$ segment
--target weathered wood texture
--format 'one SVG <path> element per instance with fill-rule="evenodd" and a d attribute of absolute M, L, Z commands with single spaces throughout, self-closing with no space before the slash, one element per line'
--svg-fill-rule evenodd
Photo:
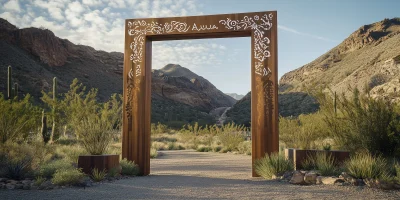
<path fill-rule="evenodd" d="M 82 168 L 82 171 L 87 174 L 91 174 L 93 169 L 96 168 L 101 171 L 105 169 L 105 170 L 109 171 L 109 170 L 114 168 L 119 167 L 119 159 L 120 159 L 119 155 L 86 155 L 82 156 L 79 156 L 78 161 L 78 168 Z"/>
<path fill-rule="evenodd" d="M 252 117 L 252 158 L 254 164 L 255 159 L 261 158 L 267 153 L 278 152 L 278 103 L 277 36 L 277 11 L 268 12 L 246 13 L 202 16 L 136 19 L 127 19 L 125 27 L 124 82 L 124 100 L 122 156 L 129 160 L 133 160 L 139 165 L 142 175 L 148 175 L 150 171 L 150 145 L 151 83 L 151 41 L 211 38 L 236 37 L 251 37 L 251 47 L 252 55 L 251 59 Z M 253 168 L 253 177 L 256 175 Z"/>

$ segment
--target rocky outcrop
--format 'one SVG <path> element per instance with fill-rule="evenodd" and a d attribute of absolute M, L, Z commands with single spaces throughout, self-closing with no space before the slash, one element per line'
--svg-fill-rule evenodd
<path fill-rule="evenodd" d="M 229 96 L 223 93 L 207 80 L 202 77 L 179 65 L 170 64 L 159 70 L 153 70 L 152 83 L 152 92 L 153 92 L 165 98 L 190 105 L 206 112 L 209 112 L 213 109 L 220 107 L 230 107 L 237 101 Z"/>
<path fill-rule="evenodd" d="M 400 55 L 400 18 L 386 19 L 376 23 L 362 26 L 340 44 L 315 60 L 297 69 L 283 75 L 280 80 L 280 92 L 302 92 L 308 89 L 312 89 L 317 86 L 324 87 L 329 87 L 334 91 L 340 93 L 351 94 L 349 88 L 357 88 L 361 91 L 374 89 L 374 87 L 390 82 L 398 77 L 400 66 L 397 61 Z M 375 89 L 381 91 L 383 94 L 387 94 L 393 90 L 389 89 Z M 389 88 L 392 88 L 400 86 L 396 85 Z"/>

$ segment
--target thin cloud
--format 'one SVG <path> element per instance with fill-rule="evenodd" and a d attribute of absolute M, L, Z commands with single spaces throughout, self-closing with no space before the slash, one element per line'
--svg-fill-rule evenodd
<path fill-rule="evenodd" d="M 310 37 L 315 39 L 331 42 L 339 42 L 336 40 L 334 40 L 320 36 L 315 35 L 307 33 L 304 33 L 288 27 L 282 25 L 278 25 L 278 29 L 293 33 L 299 35 Z"/>

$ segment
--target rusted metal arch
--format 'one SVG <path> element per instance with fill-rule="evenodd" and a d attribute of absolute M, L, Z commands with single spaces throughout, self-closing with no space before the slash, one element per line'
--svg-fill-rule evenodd
<path fill-rule="evenodd" d="M 265 12 L 244 13 L 183 17 L 161 18 L 127 19 L 125 26 L 125 47 L 123 80 L 124 94 L 122 148 L 122 157 L 134 161 L 139 165 L 142 175 L 150 175 L 150 149 L 151 143 L 150 136 L 151 114 L 151 73 L 152 41 L 212 38 L 243 37 L 251 37 L 251 87 L 252 91 L 251 110 L 252 145 L 252 162 L 262 157 L 267 153 L 277 152 L 279 148 L 278 123 L 278 90 L 277 35 L 277 11 L 267 11 Z M 253 167 L 253 176 L 257 176 Z"/>

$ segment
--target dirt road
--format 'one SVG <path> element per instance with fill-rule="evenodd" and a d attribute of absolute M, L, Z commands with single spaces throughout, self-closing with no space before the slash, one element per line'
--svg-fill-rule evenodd
<path fill-rule="evenodd" d="M 80 188 L 68 188 L 44 191 L 36 190 L 14 190 L 10 191 L 6 190 L 0 190 L 0 199 L 71 199 L 75 200 L 88 199 L 100 200 L 103 199 L 400 199 L 400 191 L 385 191 L 373 189 L 365 187 L 343 186 L 299 186 L 277 181 L 269 181 L 256 178 L 251 178 L 251 156 L 213 153 L 203 153 L 192 151 L 165 151 L 161 157 L 151 160 L 151 175 L 144 177 L 136 177 L 128 179 L 124 179 L 108 183 L 102 183 L 86 189 Z"/>

